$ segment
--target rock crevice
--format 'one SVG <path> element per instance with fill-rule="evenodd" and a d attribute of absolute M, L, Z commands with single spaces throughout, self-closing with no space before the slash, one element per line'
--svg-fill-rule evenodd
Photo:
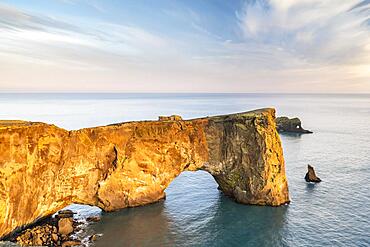
<path fill-rule="evenodd" d="M 288 187 L 281 144 L 275 125 L 275 109 L 262 109 L 249 112 L 188 120 L 182 120 L 180 116 L 164 117 L 159 121 L 130 122 L 73 131 L 68 131 L 49 124 L 20 121 L 0 121 L 0 238 L 23 226 L 33 223 L 38 219 L 50 215 L 72 203 L 76 203 L 97 206 L 106 211 L 110 211 L 152 203 L 165 197 L 165 190 L 172 180 L 185 170 L 190 171 L 205 170 L 212 174 L 222 191 L 240 203 L 277 206 L 289 202 Z"/>

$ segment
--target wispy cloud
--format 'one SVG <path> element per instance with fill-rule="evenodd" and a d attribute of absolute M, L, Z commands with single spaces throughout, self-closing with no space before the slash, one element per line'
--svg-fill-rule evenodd
<path fill-rule="evenodd" d="M 85 25 L 83 22 L 78 25 L 71 23 L 56 20 L 47 16 L 36 16 L 16 9 L 8 6 L 0 5 L 0 36 L 1 40 L 0 45 L 0 53 L 4 53 L 22 55 L 29 58 L 33 58 L 57 61 L 62 59 L 63 61 L 70 60 L 69 56 L 78 49 L 78 54 L 90 53 L 90 57 L 80 56 L 74 56 L 70 58 L 76 61 L 83 60 L 81 64 L 85 62 L 92 63 L 99 53 L 105 53 L 109 56 L 144 56 L 167 45 L 166 40 L 152 33 L 137 27 L 101 22 L 97 22 L 92 25 Z M 110 63 L 105 66 L 109 67 Z"/>
<path fill-rule="evenodd" d="M 189 6 L 172 7 L 153 10 L 166 15 L 165 22 L 156 21 L 152 16 L 146 17 L 150 25 L 144 26 L 134 22 L 122 22 L 112 21 L 111 13 L 104 18 L 106 11 L 106 5 L 94 6 L 95 2 L 89 2 L 82 0 L 63 0 L 65 4 L 77 9 L 83 4 L 88 5 L 101 13 L 101 18 L 60 15 L 44 15 L 12 6 L 0 4 L 0 86 L 2 90 L 54 90 L 157 91 L 256 91 L 260 92 L 295 91 L 334 91 L 347 92 L 370 91 L 370 30 L 369 26 L 370 6 L 369 1 L 350 0 L 346 1 L 330 0 L 326 1 L 312 0 L 260 0 L 246 1 L 243 9 L 230 13 L 236 22 L 228 22 L 228 29 L 233 31 L 233 36 L 223 34 L 216 29 L 227 24 L 222 21 L 211 23 L 213 28 L 209 27 L 210 21 L 203 13 Z M 161 28 L 153 28 L 151 21 L 155 22 Z"/>
<path fill-rule="evenodd" d="M 369 87 L 370 69 L 370 29 L 368 23 L 370 16 L 370 6 L 368 1 L 351 0 L 345 1 L 327 0 L 329 1 L 311 0 L 294 1 L 290 0 L 259 0 L 246 3 L 244 10 L 239 13 L 240 25 L 243 32 L 246 44 L 254 44 L 269 53 L 271 57 L 264 60 L 266 64 L 275 64 L 270 59 L 278 54 L 279 60 L 284 60 L 280 65 L 285 64 L 285 69 L 278 74 L 287 72 L 293 78 L 303 79 L 309 86 L 309 81 L 317 81 L 321 76 L 321 82 L 327 85 L 326 90 L 331 86 L 335 91 L 337 81 L 341 81 L 346 77 L 347 91 L 351 89 L 351 84 L 358 80 L 362 81 L 362 86 Z M 328 85 L 327 78 L 333 81 Z M 281 69 L 281 65 L 276 67 Z"/>
<path fill-rule="evenodd" d="M 55 0 L 66 4 L 76 5 L 80 3 L 86 4 L 87 5 L 99 12 L 104 13 L 108 12 L 107 11 L 102 5 L 101 2 L 93 0 Z"/>
<path fill-rule="evenodd" d="M 367 21 L 370 17 L 370 6 L 363 1 L 355 0 L 340 1 L 332 0 L 325 1 L 315 0 L 304 0 L 300 1 L 284 0 L 281 1 L 275 0 L 269 1 L 260 1 L 250 4 L 246 4 L 241 21 L 241 25 L 244 31 L 246 39 L 263 44 L 267 44 L 275 46 L 290 52 L 310 62 L 321 62 L 342 64 L 346 62 L 356 63 L 369 62 L 369 58 L 363 55 L 368 52 L 368 45 L 370 42 L 370 32 Z"/>

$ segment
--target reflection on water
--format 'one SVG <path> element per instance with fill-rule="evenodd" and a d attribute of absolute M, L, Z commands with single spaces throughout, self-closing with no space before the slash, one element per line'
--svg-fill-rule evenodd
<path fill-rule="evenodd" d="M 101 222 L 92 226 L 94 231 L 104 234 L 94 245 L 99 246 L 228 246 L 243 246 L 247 243 L 251 246 L 255 245 L 278 246 L 283 242 L 282 235 L 282 229 L 285 223 L 285 216 L 288 206 L 280 207 L 262 207 L 237 204 L 217 190 L 217 185 L 212 176 L 205 172 L 184 172 L 174 180 L 166 191 L 167 199 L 163 201 L 143 207 L 131 208 L 111 213 L 103 213 Z"/>

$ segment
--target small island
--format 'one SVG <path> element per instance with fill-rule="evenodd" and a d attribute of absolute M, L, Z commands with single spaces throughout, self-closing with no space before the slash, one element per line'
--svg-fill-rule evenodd
<path fill-rule="evenodd" d="M 305 176 L 306 183 L 307 182 L 309 182 L 318 183 L 322 181 L 319 177 L 318 178 L 315 172 L 314 167 L 313 167 L 310 165 L 308 165 L 307 168 L 308 170 Z"/>
<path fill-rule="evenodd" d="M 305 134 L 309 134 L 313 133 L 312 131 L 308 130 L 302 128 L 301 121 L 299 118 L 290 118 L 283 116 L 281 117 L 277 117 L 276 120 L 277 131 L 280 133 L 288 133 Z"/>

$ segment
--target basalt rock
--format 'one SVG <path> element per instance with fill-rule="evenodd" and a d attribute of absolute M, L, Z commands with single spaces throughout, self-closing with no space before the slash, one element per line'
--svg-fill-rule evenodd
<path fill-rule="evenodd" d="M 90 216 L 86 218 L 86 221 L 89 222 L 99 222 L 101 220 L 100 216 Z"/>
<path fill-rule="evenodd" d="M 301 120 L 298 118 L 294 118 L 290 119 L 287 117 L 277 117 L 276 120 L 277 131 L 280 133 L 285 133 L 283 132 L 291 133 L 306 134 L 313 133 L 313 132 L 302 128 L 301 124 Z"/>
<path fill-rule="evenodd" d="M 318 176 L 317 178 L 314 168 L 310 165 L 308 165 L 308 171 L 305 176 L 306 183 L 307 182 L 313 182 L 317 183 L 322 181 L 321 180 Z"/>
<path fill-rule="evenodd" d="M 56 216 L 58 218 L 73 218 L 73 216 L 75 213 L 71 210 L 60 210 Z"/>
<path fill-rule="evenodd" d="M 290 202 L 281 142 L 276 130 L 274 109 L 263 109 L 244 113 L 187 120 L 175 117 L 154 121 L 130 122 L 73 131 L 68 131 L 46 123 L 18 121 L 0 121 L 0 238 L 24 226 L 37 221 L 73 203 L 97 206 L 106 211 L 110 211 L 153 203 L 165 197 L 165 190 L 172 180 L 185 170 L 189 171 L 206 170 L 214 177 L 222 191 L 240 203 L 277 206 Z"/>

